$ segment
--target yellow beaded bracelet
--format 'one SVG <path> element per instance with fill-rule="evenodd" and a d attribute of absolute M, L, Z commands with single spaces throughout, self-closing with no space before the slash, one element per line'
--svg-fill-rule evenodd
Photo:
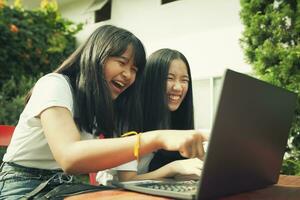
<path fill-rule="evenodd" d="M 134 135 L 137 135 L 137 139 L 135 144 L 134 147 L 133 154 L 134 152 L 134 157 L 135 157 L 137 161 L 139 161 L 139 157 L 140 141 L 140 135 L 142 134 L 140 134 L 135 131 L 132 131 L 125 133 L 120 136 L 123 137 Z"/>

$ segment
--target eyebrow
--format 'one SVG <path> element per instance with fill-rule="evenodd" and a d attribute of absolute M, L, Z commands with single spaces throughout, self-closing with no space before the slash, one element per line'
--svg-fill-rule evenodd
<path fill-rule="evenodd" d="M 116 58 L 124 59 L 127 64 L 130 60 L 129 58 L 122 56 L 116 56 Z M 137 69 L 138 69 L 138 67 L 134 64 L 133 67 Z"/>
<path fill-rule="evenodd" d="M 189 76 L 188 75 L 184 75 L 180 77 L 187 78 L 189 79 Z M 174 76 L 176 75 L 172 73 L 168 73 L 168 75 L 170 75 Z"/>
<path fill-rule="evenodd" d="M 126 62 L 129 62 L 129 58 L 122 56 L 117 56 L 115 57 L 120 58 L 126 60 Z"/>

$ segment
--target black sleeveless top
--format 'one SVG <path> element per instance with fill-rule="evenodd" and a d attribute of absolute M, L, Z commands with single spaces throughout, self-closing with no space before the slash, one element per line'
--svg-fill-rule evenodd
<path fill-rule="evenodd" d="M 187 158 L 182 157 L 178 151 L 174 151 L 158 150 L 155 154 L 150 163 L 149 166 L 148 172 L 154 171 L 155 170 L 167 164 L 176 160 L 180 160 L 185 159 Z"/>

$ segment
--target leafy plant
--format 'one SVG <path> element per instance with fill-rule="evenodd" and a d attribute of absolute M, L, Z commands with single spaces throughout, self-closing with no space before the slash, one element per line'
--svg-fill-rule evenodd
<path fill-rule="evenodd" d="M 50 72 L 60 64 L 70 53 L 74 51 L 76 45 L 75 34 L 82 29 L 82 24 L 75 24 L 68 20 L 62 18 L 57 9 L 57 5 L 56 1 L 42 0 L 41 7 L 34 10 L 24 10 L 21 4 L 21 0 L 16 0 L 13 7 L 6 5 L 5 1 L 0 0 L 0 78 L 0 124 L 16 125 L 19 116 L 24 106 L 24 96 L 33 86 L 37 79 L 46 73 Z"/>
<path fill-rule="evenodd" d="M 300 89 L 300 0 L 240 0 L 241 6 L 240 16 L 244 25 L 243 35 L 240 41 L 247 60 L 253 67 L 255 74 L 262 79 L 280 87 L 285 88 L 298 94 L 298 102 L 293 123 L 290 132 L 289 140 L 282 168 L 282 173 L 287 174 L 300 174 L 300 103 L 300 97 L 299 93 Z"/>

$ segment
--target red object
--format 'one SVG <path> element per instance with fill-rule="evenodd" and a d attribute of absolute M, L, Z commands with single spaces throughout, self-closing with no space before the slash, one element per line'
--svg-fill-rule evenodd
<path fill-rule="evenodd" d="M 0 146 L 8 146 L 10 142 L 15 128 L 14 126 L 4 125 L 0 125 Z"/>
<path fill-rule="evenodd" d="M 93 185 L 99 185 L 99 183 L 97 183 L 96 178 L 97 173 L 89 173 L 90 184 Z"/>
<path fill-rule="evenodd" d="M 99 139 L 104 139 L 105 138 L 103 134 L 100 134 L 99 137 Z"/>
<path fill-rule="evenodd" d="M 91 186 L 92 185 L 98 185 L 100 184 L 96 181 L 96 177 L 97 173 L 89 173 L 89 178 Z M 99 139 L 104 139 L 105 138 L 103 134 L 99 134 Z"/>

